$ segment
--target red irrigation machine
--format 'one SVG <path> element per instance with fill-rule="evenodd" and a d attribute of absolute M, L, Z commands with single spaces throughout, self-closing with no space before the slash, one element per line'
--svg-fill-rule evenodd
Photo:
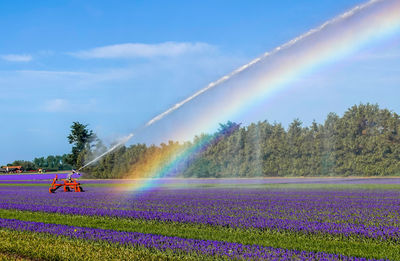
<path fill-rule="evenodd" d="M 63 191 L 66 192 L 84 192 L 84 190 L 82 188 L 80 183 L 74 178 L 72 178 L 72 175 L 75 174 L 80 174 L 73 170 L 72 173 L 70 173 L 66 179 L 64 179 L 58 180 L 58 175 L 56 175 L 49 189 L 49 193 L 54 193 L 58 188 L 63 187 Z"/>

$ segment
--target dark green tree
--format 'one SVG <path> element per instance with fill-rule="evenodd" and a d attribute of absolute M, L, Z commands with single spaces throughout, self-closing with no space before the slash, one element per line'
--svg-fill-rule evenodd
<path fill-rule="evenodd" d="M 46 158 L 42 157 L 38 158 L 34 158 L 33 163 L 35 164 L 36 168 L 40 168 L 47 171 L 69 170 L 73 167 L 69 164 L 67 162 L 69 154 L 65 154 L 61 156 L 57 155 L 55 156 L 51 155 Z"/>
<path fill-rule="evenodd" d="M 90 153 L 93 145 L 92 144 L 97 138 L 93 131 L 88 129 L 88 125 L 82 124 L 78 122 L 74 122 L 71 126 L 71 133 L 67 136 L 69 143 L 73 145 L 71 155 L 70 153 L 67 159 L 68 163 L 77 168 L 81 167 L 84 163 L 85 159 L 85 154 Z"/>

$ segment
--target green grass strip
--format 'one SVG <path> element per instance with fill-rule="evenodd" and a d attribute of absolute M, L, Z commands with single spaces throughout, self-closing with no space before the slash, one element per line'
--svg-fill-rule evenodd
<path fill-rule="evenodd" d="M 172 222 L 163 222 L 152 220 L 126 219 L 120 218 L 71 215 L 63 215 L 55 213 L 32 212 L 26 211 L 0 209 L 0 218 L 17 219 L 27 221 L 60 224 L 74 226 L 97 228 L 162 235 L 205 240 L 211 240 L 233 242 L 244 244 L 254 244 L 279 248 L 292 249 L 319 252 L 333 253 L 346 255 L 379 259 L 382 258 L 387 258 L 395 260 L 400 260 L 400 244 L 394 242 L 356 237 L 343 237 L 338 235 L 322 234 L 307 234 L 292 232 L 279 232 L 270 230 L 264 231 L 252 229 L 236 229 L 225 227 L 195 224 Z"/>
<path fill-rule="evenodd" d="M 26 257 L 22 257 L 18 255 L 14 254 L 2 253 L 0 251 L 0 261 L 11 261 L 9 260 L 18 261 L 28 261 L 33 260 L 35 259 L 31 259 Z M 1 231 L 0 234 L 1 236 Z"/>
<path fill-rule="evenodd" d="M 159 250 L 128 246 L 102 241 L 87 241 L 79 239 L 72 239 L 62 236 L 58 236 L 42 233 L 36 233 L 20 231 L 13 231 L 5 229 L 0 229 L 0 260 L 145 260 L 215 260 L 215 258 L 180 252 L 164 251 Z"/>

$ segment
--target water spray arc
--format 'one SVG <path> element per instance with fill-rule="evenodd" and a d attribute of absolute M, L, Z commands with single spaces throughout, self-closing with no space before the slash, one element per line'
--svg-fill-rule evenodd
<path fill-rule="evenodd" d="M 129 141 L 134 135 L 133 131 L 132 133 L 125 137 L 123 139 L 113 146 L 108 150 L 98 156 L 81 167 L 77 170 L 79 171 L 96 162 L 100 159 L 106 155 L 110 153 L 116 149 L 120 147 Z M 136 131 L 135 132 L 136 134 Z"/>
<path fill-rule="evenodd" d="M 366 9 L 371 8 L 380 3 L 388 3 L 391 15 L 386 15 L 384 11 L 380 11 L 378 10 L 376 15 L 382 20 L 382 24 L 387 27 L 391 27 L 390 22 L 384 19 L 395 19 L 396 26 L 400 16 L 400 5 L 398 0 L 371 0 L 369 2 L 359 5 L 340 15 L 328 21 L 317 27 L 312 29 L 301 35 L 277 47 L 271 51 L 265 53 L 217 80 L 212 82 L 189 97 L 177 103 L 173 106 L 150 120 L 144 125 L 125 137 L 115 145 L 105 152 L 87 163 L 78 170 L 80 170 L 94 163 L 106 155 L 128 142 L 131 138 L 150 126 L 164 118 L 168 115 L 177 110 L 194 99 L 213 89 L 237 75 L 256 65 L 266 61 L 269 57 L 274 56 L 297 45 L 313 36 L 316 36 L 325 31 L 332 26 L 343 22 L 354 17 Z M 362 39 L 358 41 L 366 41 L 370 34 L 366 33 L 367 36 L 364 35 L 358 36 Z M 296 66 L 301 67 L 308 67 L 310 62 L 308 61 Z M 327 48 L 323 45 L 321 57 L 325 54 Z M 296 70 L 295 65 L 291 70 Z M 317 52 L 314 56 L 319 54 Z"/>

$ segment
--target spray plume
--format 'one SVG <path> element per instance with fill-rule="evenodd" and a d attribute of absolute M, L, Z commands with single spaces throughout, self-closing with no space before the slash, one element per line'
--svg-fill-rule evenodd
<path fill-rule="evenodd" d="M 173 112 L 177 110 L 186 104 L 210 90 L 218 86 L 251 67 L 265 60 L 269 57 L 289 48 L 305 39 L 322 31 L 326 28 L 330 26 L 343 21 L 355 15 L 361 11 L 385 0 L 371 0 L 369 2 L 359 5 L 340 15 L 332 19 L 327 21 L 321 25 L 306 32 L 295 38 L 256 58 L 252 60 L 248 63 L 240 67 L 228 74 L 209 84 L 189 97 L 177 103 L 167 110 L 151 119 L 147 123 L 119 141 L 119 142 L 108 150 L 87 163 L 78 170 L 80 170 L 96 162 L 101 158 L 118 148 L 127 143 L 133 136 L 138 134 L 146 128 L 161 120 Z"/>

